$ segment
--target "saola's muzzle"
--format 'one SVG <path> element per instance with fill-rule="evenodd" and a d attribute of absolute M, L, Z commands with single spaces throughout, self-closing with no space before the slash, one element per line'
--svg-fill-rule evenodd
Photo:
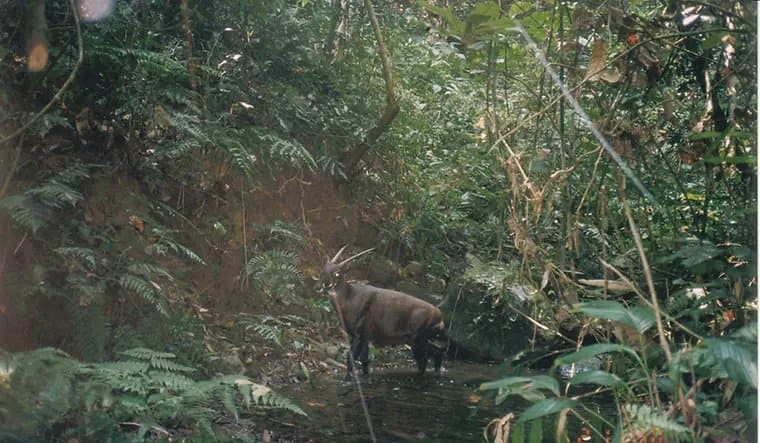
<path fill-rule="evenodd" d="M 314 287 L 314 290 L 319 293 L 326 293 L 330 290 L 335 288 L 337 284 L 337 282 L 329 281 L 320 281 L 322 282 L 318 282 Z"/>

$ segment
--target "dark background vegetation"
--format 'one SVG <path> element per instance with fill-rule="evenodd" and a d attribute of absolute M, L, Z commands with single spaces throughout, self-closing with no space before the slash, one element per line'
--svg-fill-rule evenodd
<path fill-rule="evenodd" d="M 0 1 L 0 162 L 0 439 L 166 438 L 179 433 L 198 439 L 226 438 L 212 417 L 258 407 L 303 412 L 296 403 L 266 388 L 333 374 L 343 338 L 329 303 L 310 289 L 326 257 L 348 242 L 354 250 L 375 246 L 378 252 L 354 269 L 355 277 L 441 303 L 451 334 L 468 358 L 504 362 L 508 378 L 482 386 L 500 401 L 512 394 L 523 396 L 532 406 L 494 421 L 491 437 L 503 441 L 524 441 L 524 424 L 552 414 L 559 417 L 546 435 L 562 436 L 567 415 L 602 423 L 583 407 L 587 397 L 611 395 L 619 414 L 589 431 L 602 440 L 605 428 L 624 441 L 674 440 L 743 441 L 754 438 L 757 418 L 756 3 L 748 1 L 429 2 L 325 0 L 273 1 L 118 1 L 104 18 L 87 21 L 86 1 Z M 533 39 L 591 121 L 576 115 L 516 25 Z M 593 124 L 642 185 L 640 190 L 588 129 Z M 598 366 L 567 379 L 558 378 L 562 370 L 594 357 Z M 585 388 L 580 396 L 564 386 Z"/>

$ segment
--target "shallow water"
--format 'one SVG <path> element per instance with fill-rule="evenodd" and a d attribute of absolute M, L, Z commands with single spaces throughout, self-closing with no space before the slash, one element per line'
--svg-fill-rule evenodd
<path fill-rule="evenodd" d="M 478 391 L 480 383 L 501 377 L 497 366 L 462 362 L 448 362 L 440 374 L 428 371 L 423 378 L 418 376 L 413 366 L 373 368 L 373 373 L 359 378 L 377 440 L 383 442 L 416 441 L 441 442 L 455 442 L 482 441 L 483 428 L 492 419 L 503 414 L 509 406 L 504 403 L 495 408 L 492 399 L 483 397 Z M 356 383 L 342 380 L 345 374 L 341 372 L 330 376 L 323 376 L 312 384 L 306 383 L 277 390 L 297 401 L 309 414 L 308 418 L 295 417 L 290 423 L 280 423 L 279 429 L 274 429 L 277 438 L 296 441 L 337 442 L 370 441 L 370 434 Z"/>

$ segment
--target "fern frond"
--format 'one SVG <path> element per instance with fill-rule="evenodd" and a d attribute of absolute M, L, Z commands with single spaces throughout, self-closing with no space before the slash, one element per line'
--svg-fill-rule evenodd
<path fill-rule="evenodd" d="M 172 372 L 191 372 L 196 370 L 191 367 L 185 366 L 174 362 L 166 358 L 153 356 L 150 360 L 150 364 L 152 368 L 163 369 L 161 370 Z"/>
<path fill-rule="evenodd" d="M 134 263 L 127 266 L 127 270 L 135 274 L 143 276 L 149 278 L 152 276 L 159 276 L 167 278 L 169 281 L 174 279 L 172 275 L 162 267 L 148 263 L 141 262 L 143 263 Z"/>
<path fill-rule="evenodd" d="M 286 242 L 291 242 L 299 245 L 304 243 L 306 240 L 306 235 L 302 231 L 301 227 L 294 223 L 284 222 L 280 220 L 276 220 L 275 222 L 269 225 L 265 225 L 265 227 L 268 231 L 270 237 Z"/>
<path fill-rule="evenodd" d="M 176 358 L 176 355 L 172 353 L 156 351 L 148 348 L 139 347 L 119 352 L 125 356 L 135 358 L 141 360 L 150 360 L 155 358 L 172 359 Z"/>
<path fill-rule="evenodd" d="M 200 142 L 208 142 L 208 137 L 202 130 L 202 125 L 199 117 L 196 115 L 179 112 L 170 113 L 169 119 L 172 127 L 185 137 L 191 137 Z"/>
<path fill-rule="evenodd" d="M 233 134 L 229 136 L 225 135 L 220 135 L 215 138 L 215 144 L 219 149 L 230 157 L 232 164 L 244 174 L 249 181 L 252 181 L 254 177 L 254 166 L 257 160 L 256 155 L 243 145 L 236 136 Z"/>
<path fill-rule="evenodd" d="M 146 361 L 127 360 L 125 361 L 113 361 L 100 363 L 92 365 L 92 368 L 96 370 L 107 371 L 115 373 L 131 374 L 146 373 L 150 367 L 150 364 Z"/>
<path fill-rule="evenodd" d="M 54 208 L 60 209 L 67 205 L 75 206 L 77 202 L 83 199 L 83 194 L 65 183 L 47 183 L 26 192 L 31 196 L 37 196 L 44 205 Z"/>
<path fill-rule="evenodd" d="M 262 324 L 256 324 L 254 325 L 249 325 L 244 329 L 248 330 L 251 329 L 255 332 L 261 337 L 276 344 L 278 346 L 282 346 L 281 341 L 281 331 L 278 326 L 274 325 Z"/>
<path fill-rule="evenodd" d="M 195 383 L 193 380 L 184 375 L 173 372 L 159 371 L 151 371 L 147 374 L 152 383 L 158 384 L 165 387 L 173 389 L 181 389 L 189 387 Z"/>
<path fill-rule="evenodd" d="M 296 413 L 300 415 L 307 416 L 305 411 L 293 401 L 286 397 L 276 393 L 266 386 L 254 382 L 247 378 L 232 376 L 225 376 L 224 380 L 232 380 L 232 382 L 237 388 L 239 392 L 249 404 L 260 407 L 269 408 L 284 409 Z"/>
<path fill-rule="evenodd" d="M 170 250 L 177 255 L 188 259 L 199 264 L 206 265 L 205 261 L 191 249 L 171 239 L 166 236 L 162 236 L 158 242 L 154 245 L 157 252 L 162 253 L 167 250 Z"/>
<path fill-rule="evenodd" d="M 260 136 L 262 144 L 268 148 L 267 153 L 273 161 L 282 163 L 296 167 L 305 167 L 311 170 L 315 169 L 317 164 L 310 152 L 299 142 L 295 140 L 286 140 L 272 133 L 265 133 Z"/>
<path fill-rule="evenodd" d="M 159 295 L 152 284 L 151 284 L 142 277 L 129 273 L 125 273 L 120 276 L 119 283 L 121 287 L 136 294 L 154 306 L 159 313 L 166 315 L 168 314 L 162 303 Z"/>
<path fill-rule="evenodd" d="M 317 162 L 321 170 L 331 177 L 339 177 L 344 179 L 348 178 L 344 171 L 344 167 L 342 163 L 337 159 L 331 156 L 322 156 Z"/>
<path fill-rule="evenodd" d="M 93 270 L 96 266 L 96 261 L 93 250 L 89 248 L 77 247 L 60 247 L 54 250 L 59 254 L 64 257 L 71 258 L 84 263 L 88 266 L 88 269 Z"/>
<path fill-rule="evenodd" d="M 306 412 L 292 400 L 273 391 L 271 391 L 259 397 L 255 403 L 258 406 L 266 408 L 283 409 L 296 413 L 300 415 L 307 416 Z"/>
<path fill-rule="evenodd" d="M 0 206 L 6 209 L 15 222 L 22 226 L 35 232 L 46 226 L 53 220 L 54 214 L 50 208 L 40 203 L 32 197 L 28 195 L 7 196 L 0 201 Z"/>
<path fill-rule="evenodd" d="M 664 413 L 644 404 L 628 404 L 623 407 L 630 419 L 630 428 L 626 431 L 633 436 L 643 436 L 660 437 L 665 441 L 682 442 L 693 441 L 695 437 L 691 429 L 674 421 Z"/>

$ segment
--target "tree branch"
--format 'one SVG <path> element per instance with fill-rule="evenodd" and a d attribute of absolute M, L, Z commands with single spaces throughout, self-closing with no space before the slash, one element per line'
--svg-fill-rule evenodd
<path fill-rule="evenodd" d="M 363 0 L 378 44 L 378 53 L 382 66 L 386 92 L 386 105 L 383 113 L 376 124 L 368 133 L 364 141 L 349 155 L 346 164 L 346 175 L 350 177 L 354 175 L 356 167 L 359 162 L 371 148 L 380 136 L 384 132 L 388 129 L 398 113 L 400 108 L 394 88 L 392 63 L 371 0 Z"/>

